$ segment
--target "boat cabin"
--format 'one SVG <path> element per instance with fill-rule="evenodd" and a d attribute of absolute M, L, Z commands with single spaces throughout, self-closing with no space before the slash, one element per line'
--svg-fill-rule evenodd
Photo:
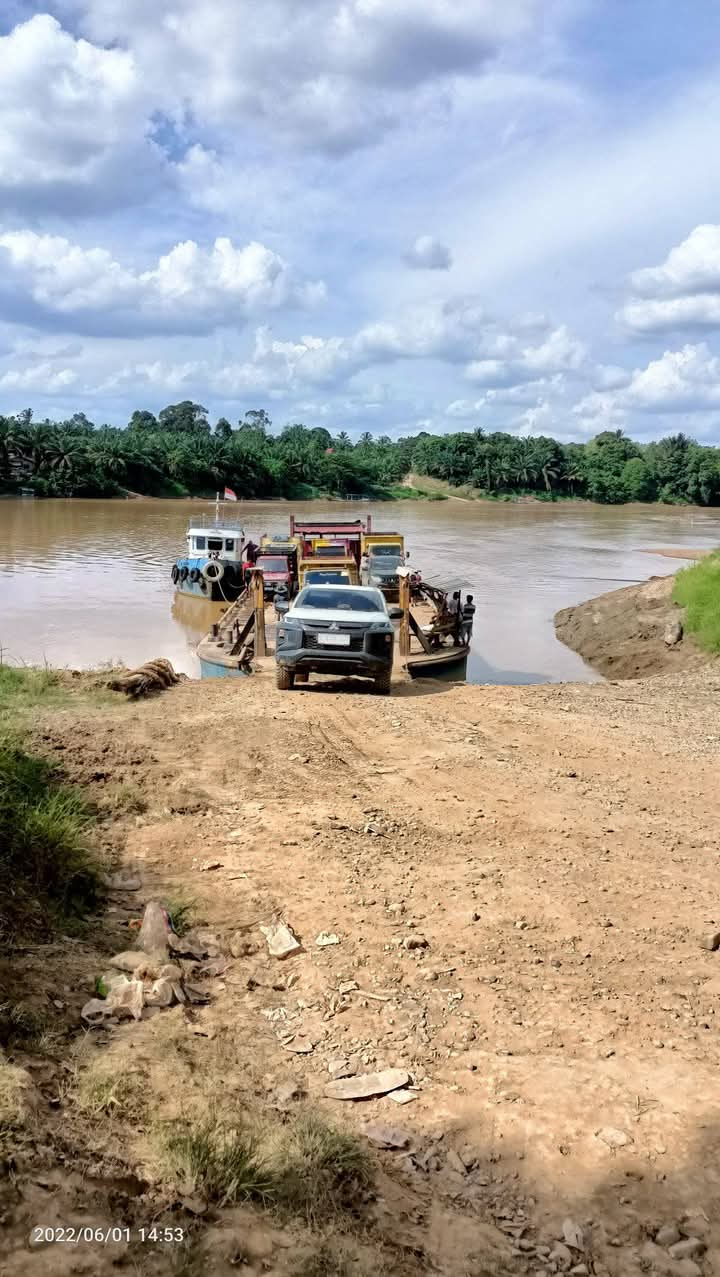
<path fill-rule="evenodd" d="M 225 521 L 215 522 L 201 520 L 191 522 L 186 533 L 189 558 L 195 559 L 215 555 L 227 563 L 241 563 L 245 543 L 244 532 L 240 525 Z"/>

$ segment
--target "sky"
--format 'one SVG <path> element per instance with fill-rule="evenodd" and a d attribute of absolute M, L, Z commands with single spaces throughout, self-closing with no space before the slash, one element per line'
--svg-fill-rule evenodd
<path fill-rule="evenodd" d="M 583 441 L 611 428 L 643 441 L 679 431 L 720 445 L 720 5 L 710 0 L 337 0 L 5 0 L 0 10 L 0 414 L 31 407 L 38 418 L 84 412 L 95 422 L 125 425 L 132 411 L 190 398 L 236 423 L 248 409 L 266 408 L 278 427 L 290 422 L 391 436 L 481 428 Z"/>

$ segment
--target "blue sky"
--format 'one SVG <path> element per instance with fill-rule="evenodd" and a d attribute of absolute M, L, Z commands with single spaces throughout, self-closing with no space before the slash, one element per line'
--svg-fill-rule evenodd
<path fill-rule="evenodd" d="M 720 444 L 720 6 L 704 0 L 433 0 L 211 0 L 59 0 L 45 5 L 12 0 L 0 17 L 0 413 L 32 406 L 38 416 L 85 411 L 93 420 L 124 424 L 133 409 L 193 398 L 234 422 L 250 408 L 266 407 L 277 424 L 299 420 L 351 433 L 403 434 L 482 427 L 579 440 L 618 426 L 642 440 L 678 430 Z"/>

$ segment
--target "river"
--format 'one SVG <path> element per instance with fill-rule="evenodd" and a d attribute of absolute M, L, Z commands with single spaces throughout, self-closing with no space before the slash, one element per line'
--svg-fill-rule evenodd
<path fill-rule="evenodd" d="M 582 503 L 487 503 L 451 501 L 372 505 L 252 503 L 232 506 L 232 515 L 241 517 L 247 536 L 286 531 L 291 510 L 316 518 L 358 517 L 370 509 L 377 529 L 404 532 L 412 564 L 422 570 L 425 579 L 472 591 L 478 608 L 467 674 L 469 682 L 516 683 L 594 679 L 593 671 L 554 637 L 553 616 L 558 609 L 620 586 L 676 570 L 685 561 L 648 553 L 659 548 L 714 549 L 720 542 L 720 511 L 652 506 L 603 507 Z M 194 646 L 217 613 L 213 604 L 174 595 L 170 577 L 171 564 L 183 550 L 187 520 L 213 507 L 202 502 L 46 500 L 0 499 L 0 648 L 5 662 L 86 668 L 113 661 L 134 665 L 156 656 L 167 656 L 178 670 L 198 675 Z"/>

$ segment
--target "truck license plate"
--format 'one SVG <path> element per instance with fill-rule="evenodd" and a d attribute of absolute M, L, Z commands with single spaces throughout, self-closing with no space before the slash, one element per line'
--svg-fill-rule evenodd
<path fill-rule="evenodd" d="M 350 635 L 346 634 L 335 634 L 325 633 L 318 635 L 318 642 L 323 645 L 334 646 L 349 646 L 350 642 Z"/>

